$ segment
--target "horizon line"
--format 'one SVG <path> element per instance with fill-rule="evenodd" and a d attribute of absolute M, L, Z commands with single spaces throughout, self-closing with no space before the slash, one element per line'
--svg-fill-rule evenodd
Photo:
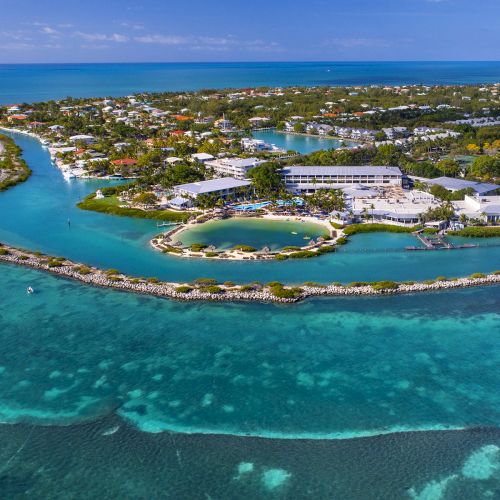
<path fill-rule="evenodd" d="M 274 64 L 284 64 L 288 63 L 303 64 L 309 64 L 328 63 L 332 64 L 353 63 L 470 63 L 500 63 L 500 59 L 465 59 L 461 60 L 457 59 L 396 59 L 383 60 L 385 59 L 369 60 L 346 59 L 344 60 L 258 60 L 212 61 L 88 61 L 34 62 L 0 62 L 0 66 L 43 65 L 53 65 L 58 64 L 62 65 L 77 64 L 103 64 L 179 64 Z"/>

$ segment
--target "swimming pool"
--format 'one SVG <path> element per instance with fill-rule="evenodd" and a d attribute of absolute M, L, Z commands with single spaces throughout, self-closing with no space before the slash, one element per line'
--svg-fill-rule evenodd
<path fill-rule="evenodd" d="M 268 201 L 263 202 L 253 203 L 238 205 L 232 208 L 235 210 L 242 211 L 252 211 L 264 208 L 265 207 L 269 206 L 274 202 Z M 304 202 L 301 198 L 297 198 L 293 200 L 279 200 L 274 203 L 280 206 L 290 206 L 294 205 L 297 206 L 303 206 Z"/>

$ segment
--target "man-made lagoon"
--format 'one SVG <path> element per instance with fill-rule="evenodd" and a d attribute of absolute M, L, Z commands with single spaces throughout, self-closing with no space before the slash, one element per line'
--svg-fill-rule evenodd
<path fill-rule="evenodd" d="M 462 276 L 477 272 L 489 272 L 500 268 L 500 253 L 497 247 L 480 247 L 461 251 L 404 252 L 405 246 L 416 244 L 416 240 L 409 234 L 362 234 L 354 236 L 339 252 L 308 260 L 278 262 L 272 261 L 236 262 L 201 260 L 184 260 L 155 252 L 148 242 L 159 231 L 154 220 L 124 218 L 79 210 L 76 205 L 85 195 L 105 185 L 109 185 L 110 181 L 65 181 L 59 170 L 52 165 L 47 151 L 33 138 L 14 134 L 16 141 L 24 150 L 24 156 L 33 173 L 29 181 L 0 194 L 0 212 L 5 214 L 0 223 L 0 241 L 23 248 L 42 251 L 52 255 L 59 255 L 102 268 L 115 268 L 132 275 L 151 276 L 174 281 L 188 281 L 201 277 L 215 278 L 222 281 L 230 280 L 239 283 L 248 283 L 256 280 L 267 282 L 275 280 L 292 284 L 306 281 L 329 282 L 373 281 L 390 279 L 399 281 L 431 279 L 437 276 Z M 489 240 L 479 242 L 480 245 L 495 243 Z"/>
<path fill-rule="evenodd" d="M 304 154 L 308 154 L 320 150 L 336 149 L 342 146 L 343 147 L 355 146 L 357 143 L 351 141 L 332 138 L 307 135 L 293 134 L 280 132 L 273 130 L 262 130 L 260 131 L 254 131 L 252 135 L 256 139 L 262 140 L 269 144 L 273 144 L 286 151 L 292 150 Z"/>
<path fill-rule="evenodd" d="M 197 243 L 212 245 L 221 250 L 232 249 L 235 245 L 242 244 L 251 246 L 259 250 L 267 246 L 270 250 L 277 250 L 287 246 L 306 246 L 310 239 L 316 239 L 321 236 L 325 238 L 329 237 L 328 231 L 321 225 L 308 222 L 273 220 L 257 218 L 234 218 L 223 220 L 216 220 L 193 226 L 187 230 L 176 234 L 173 239 L 180 242 L 185 246 Z"/>

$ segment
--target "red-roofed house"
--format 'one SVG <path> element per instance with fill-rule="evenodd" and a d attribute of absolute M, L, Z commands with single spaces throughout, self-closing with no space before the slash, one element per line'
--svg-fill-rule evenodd
<path fill-rule="evenodd" d="M 132 166 L 137 164 L 137 160 L 130 158 L 122 158 L 124 159 L 119 159 L 111 161 L 111 163 L 115 166 Z"/>

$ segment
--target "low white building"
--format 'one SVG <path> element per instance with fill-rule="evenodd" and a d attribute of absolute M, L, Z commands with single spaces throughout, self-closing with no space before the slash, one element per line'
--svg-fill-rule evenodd
<path fill-rule="evenodd" d="M 213 194 L 223 199 L 235 194 L 242 188 L 249 188 L 251 185 L 251 181 L 241 180 L 231 177 L 220 178 L 174 186 L 173 190 L 176 195 L 183 198 L 196 199 L 199 195 L 206 194 Z"/>
<path fill-rule="evenodd" d="M 489 224 L 496 224 L 500 223 L 500 196 L 470 196 L 466 195 L 463 201 L 458 201 L 452 202 L 457 216 L 464 215 L 468 218 L 479 219 L 483 219 Z"/>
<path fill-rule="evenodd" d="M 233 177 L 240 180 L 246 179 L 249 171 L 256 166 L 264 162 L 256 158 L 224 158 L 204 163 L 206 166 L 213 169 L 216 174 L 222 177 Z"/>
<path fill-rule="evenodd" d="M 212 155 L 207 153 L 196 153 L 191 155 L 191 159 L 196 162 L 201 163 L 205 163 L 209 161 L 213 160 L 216 158 Z"/>
<path fill-rule="evenodd" d="M 286 189 L 290 192 L 297 194 L 306 193 L 312 193 L 319 189 L 325 188 L 330 189 L 358 185 L 383 186 L 402 186 L 402 171 L 397 167 L 373 166 L 292 166 L 282 169 L 282 174 L 285 184 Z"/>
<path fill-rule="evenodd" d="M 81 142 L 87 144 L 93 144 L 97 142 L 96 138 L 92 135 L 88 135 L 80 134 L 81 135 L 76 135 L 69 137 L 69 140 L 74 143 L 79 142 Z"/>

